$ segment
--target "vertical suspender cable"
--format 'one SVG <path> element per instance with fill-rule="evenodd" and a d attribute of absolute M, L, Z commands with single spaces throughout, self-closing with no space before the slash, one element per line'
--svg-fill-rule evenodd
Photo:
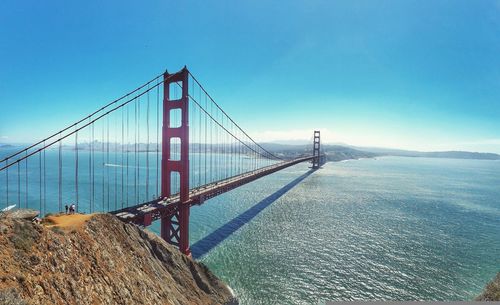
<path fill-rule="evenodd" d="M 6 207 L 10 206 L 9 205 L 9 167 L 7 167 L 6 172 Z M 6 165 L 9 165 L 8 158 L 6 158 Z"/>
<path fill-rule="evenodd" d="M 198 186 L 201 186 L 201 172 L 202 168 L 201 163 L 201 142 L 202 127 L 201 123 L 202 119 L 202 112 L 200 108 L 199 111 L 199 118 L 198 125 L 197 127 L 199 131 L 198 134 L 198 178 Z M 199 97 L 201 103 L 201 88 L 200 90 Z M 194 87 L 194 80 L 193 82 L 192 81 Z"/>
<path fill-rule="evenodd" d="M 102 191 L 101 198 L 102 196 L 101 209 L 103 210 L 105 206 L 105 170 L 106 172 L 105 160 L 105 120 L 102 120 L 102 146 L 101 150 L 102 162 Z"/>
<path fill-rule="evenodd" d="M 129 202 L 129 191 L 128 187 L 129 179 L 129 157 L 130 143 L 129 120 L 129 108 L 128 105 L 126 110 L 127 112 L 126 116 L 127 118 L 127 128 L 126 126 L 127 132 L 127 141 L 126 160 L 126 182 L 127 186 L 126 199 L 126 205 L 128 208 Z"/>
<path fill-rule="evenodd" d="M 25 195 L 26 199 L 25 207 L 28 208 L 28 201 L 29 195 L 28 197 L 29 192 L 28 183 L 28 158 L 26 158 L 25 161 L 25 183 L 26 181 L 25 188 Z M 27 157 L 28 152 L 26 149 L 26 154 L 25 154 Z"/>
<path fill-rule="evenodd" d="M 208 118 L 206 114 L 204 116 L 205 120 L 204 129 L 204 183 L 206 186 L 207 182 L 207 120 Z M 207 109 L 207 98 L 205 94 L 205 112 Z"/>
<path fill-rule="evenodd" d="M 43 205 L 44 215 L 46 212 L 46 149 L 44 149 L 43 152 L 43 195 Z M 44 147 L 45 145 L 45 140 L 43 143 Z"/>
<path fill-rule="evenodd" d="M 213 139 L 213 123 L 211 119 L 210 121 L 210 182 L 214 181 L 213 180 L 213 168 L 212 170 L 213 164 Z M 212 103 L 210 103 L 210 116 L 212 116 Z"/>
<path fill-rule="evenodd" d="M 88 174 L 89 184 L 89 212 L 91 212 L 92 200 L 92 152 L 92 144 L 93 146 L 92 139 L 92 129 L 93 123 L 91 124 L 91 120 L 89 117 L 89 123 L 91 126 L 89 129 L 89 134 L 88 155 L 88 170 L 89 176 Z"/>
<path fill-rule="evenodd" d="M 124 108 L 122 108 L 121 117 L 121 208 L 123 208 L 124 202 Z"/>
<path fill-rule="evenodd" d="M 106 202 L 107 206 L 107 211 L 109 211 L 110 207 L 110 186 L 109 179 L 110 181 L 109 164 L 109 148 L 110 144 L 109 127 L 109 116 L 106 116 L 107 126 L 107 131 L 106 129 L 107 134 L 106 143 L 106 162 L 105 166 L 106 170 L 106 180 L 107 188 L 106 186 L 107 191 L 106 196 L 107 194 L 107 198 Z"/>
<path fill-rule="evenodd" d="M 140 123 L 141 117 L 140 118 L 141 112 L 141 104 L 139 99 L 138 105 L 138 109 L 137 134 L 138 147 L 137 162 L 137 185 L 138 183 L 137 190 L 136 200 L 135 204 L 138 204 L 140 200 L 140 163 L 141 157 L 140 159 L 141 153 L 140 155 L 141 150 L 140 143 L 141 145 L 140 131 L 140 127 L 141 127 Z"/>
<path fill-rule="evenodd" d="M 79 198 L 78 179 L 78 165 L 79 161 L 78 146 L 78 130 L 75 134 L 75 177 L 75 181 L 76 199 L 76 211 L 80 210 L 79 209 Z"/>
<path fill-rule="evenodd" d="M 157 94 L 156 103 L 156 197 L 158 198 L 160 197 L 159 192 L 159 166 L 160 168 L 159 159 L 159 118 L 160 114 L 159 105 L 159 87 L 161 86 L 157 86 L 156 89 L 156 96 Z"/>
<path fill-rule="evenodd" d="M 92 131 L 92 145 L 91 147 L 92 163 L 91 182 L 92 188 L 90 212 L 93 213 L 94 209 L 95 201 L 95 151 L 94 147 L 95 141 L 95 129 L 94 122 L 91 127 Z"/>
<path fill-rule="evenodd" d="M 159 196 L 159 166 L 160 168 L 159 161 L 159 112 L 159 86 L 156 87 L 157 92 L 157 96 L 156 109 L 157 113 L 156 120 L 156 198 L 160 197 Z"/>
<path fill-rule="evenodd" d="M 117 158 L 118 146 L 117 131 L 117 116 L 115 115 L 115 124 L 114 133 L 115 138 L 114 153 L 114 167 L 113 165 L 114 171 L 114 208 L 116 211 L 117 207 L 117 200 L 118 196 L 117 189 L 118 191 L 117 182 L 117 175 L 118 167 L 116 166 L 118 163 Z"/>
<path fill-rule="evenodd" d="M 20 209 L 21 205 L 21 194 L 20 187 L 21 189 L 20 182 L 20 163 L 21 162 L 17 161 L 17 168 L 18 184 L 18 188 L 17 186 L 18 192 L 18 206 Z"/>
<path fill-rule="evenodd" d="M 58 154 L 58 201 L 58 206 L 60 213 L 62 210 L 62 140 L 59 140 Z M 61 138 L 61 134 L 59 134 L 59 138 Z"/>
<path fill-rule="evenodd" d="M 149 88 L 149 84 L 148 87 L 147 98 L 146 119 L 146 126 L 147 132 L 146 141 L 147 139 L 146 148 L 146 201 L 150 200 L 149 199 L 149 117 L 150 107 Z"/>
<path fill-rule="evenodd" d="M 41 152 L 39 152 L 39 210 L 41 214 L 42 212 L 42 171 L 41 169 L 42 165 L 41 156 Z"/>
<path fill-rule="evenodd" d="M 137 202 L 137 99 L 136 99 L 134 104 L 135 106 L 135 111 L 134 130 L 134 163 L 135 167 L 134 174 L 134 200 L 136 204 Z"/>

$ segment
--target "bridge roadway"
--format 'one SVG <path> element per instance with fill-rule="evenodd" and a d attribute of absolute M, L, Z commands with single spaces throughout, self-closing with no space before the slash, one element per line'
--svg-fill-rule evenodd
<path fill-rule="evenodd" d="M 307 156 L 275 164 L 256 170 L 248 172 L 215 182 L 204 185 L 190 190 L 190 197 L 189 201 L 181 204 L 201 205 L 204 201 L 248 183 L 256 180 L 262 177 L 276 172 L 299 163 L 312 160 L 314 156 Z M 180 204 L 179 193 L 167 198 L 160 198 L 144 203 L 119 210 L 110 212 L 125 222 L 131 222 L 140 225 L 146 226 L 150 225 L 152 221 L 157 220 L 166 216 L 175 214 L 178 206 Z"/>

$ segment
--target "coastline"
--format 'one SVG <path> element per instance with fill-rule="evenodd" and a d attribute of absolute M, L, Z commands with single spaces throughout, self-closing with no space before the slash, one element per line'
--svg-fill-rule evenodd
<path fill-rule="evenodd" d="M 496 276 L 496 277 L 491 280 L 485 287 L 482 292 L 478 297 L 476 297 L 475 301 L 500 301 L 500 271 L 499 271 Z"/>

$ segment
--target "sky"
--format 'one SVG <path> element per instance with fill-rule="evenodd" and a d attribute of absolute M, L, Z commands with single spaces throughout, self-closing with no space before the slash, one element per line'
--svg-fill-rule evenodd
<path fill-rule="evenodd" d="M 500 0 L 465 1 L 455 0 L 408 0 L 244 1 L 35 1 L 1 0 L 0 8 L 0 143 L 34 142 L 62 128 L 164 71 L 176 71 L 186 65 L 228 114 L 259 142 L 309 140 L 314 129 L 322 130 L 322 142 L 421 150 L 464 150 L 500 153 Z"/>

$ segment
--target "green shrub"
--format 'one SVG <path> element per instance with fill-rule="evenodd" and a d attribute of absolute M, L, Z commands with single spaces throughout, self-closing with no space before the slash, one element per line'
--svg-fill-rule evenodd
<path fill-rule="evenodd" d="M 51 230 L 55 233 L 62 235 L 64 235 L 64 231 L 59 227 L 58 226 L 54 226 L 50 228 L 52 229 Z"/>
<path fill-rule="evenodd" d="M 11 241 L 17 249 L 21 249 L 25 251 L 29 251 L 33 245 L 34 241 L 38 234 L 33 228 L 32 224 L 29 222 L 14 222 L 14 233 L 10 239 Z"/>
<path fill-rule="evenodd" d="M 4 290 L 0 291 L 0 305 L 27 305 L 27 303 L 23 300 L 21 298 L 15 289 L 7 289 L 9 290 Z"/>

